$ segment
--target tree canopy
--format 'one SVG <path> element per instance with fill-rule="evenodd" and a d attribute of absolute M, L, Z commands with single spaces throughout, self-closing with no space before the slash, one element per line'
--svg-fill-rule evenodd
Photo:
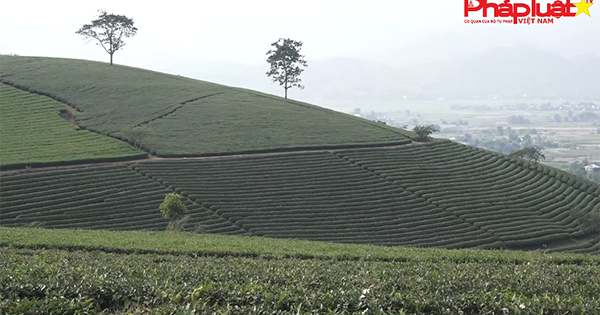
<path fill-rule="evenodd" d="M 417 136 L 416 140 L 426 142 L 432 140 L 432 139 L 431 135 L 435 132 L 439 132 L 440 130 L 439 126 L 433 125 L 418 125 L 413 128 L 413 130 L 417 135 Z"/>
<path fill-rule="evenodd" d="M 110 64 L 113 65 L 113 57 L 114 53 L 124 47 L 125 43 L 124 39 L 132 37 L 136 35 L 138 30 L 134 25 L 133 20 L 122 15 L 108 14 L 106 11 L 100 10 L 98 18 L 90 23 L 84 25 L 75 33 L 85 37 L 85 39 L 94 40 L 92 39 L 98 40 L 96 44 L 102 47 L 110 56 Z"/>
<path fill-rule="evenodd" d="M 514 152 L 509 155 L 510 157 L 519 158 L 525 159 L 536 164 L 543 160 L 545 160 L 545 155 L 539 148 L 535 147 L 526 147 L 522 149 Z"/>
<path fill-rule="evenodd" d="M 276 48 L 267 52 L 268 57 L 267 61 L 270 65 L 270 70 L 265 74 L 270 77 L 271 77 L 273 82 L 275 82 L 284 87 L 285 95 L 285 100 L 287 101 L 288 88 L 297 87 L 300 89 L 304 89 L 300 75 L 304 71 L 303 67 L 307 67 L 307 62 L 303 59 L 305 56 L 300 54 L 303 42 L 290 39 L 285 39 L 281 38 L 270 45 Z"/>
<path fill-rule="evenodd" d="M 159 207 L 159 208 L 163 215 L 163 217 L 175 220 L 181 219 L 187 212 L 187 208 L 183 203 L 179 195 L 175 193 L 171 193 L 166 195 L 163 203 Z"/>

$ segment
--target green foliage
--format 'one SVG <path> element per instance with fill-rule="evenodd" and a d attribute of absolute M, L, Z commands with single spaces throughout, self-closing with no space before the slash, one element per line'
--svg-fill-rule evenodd
<path fill-rule="evenodd" d="M 424 142 L 432 140 L 432 139 L 431 135 L 436 132 L 440 132 L 440 128 L 434 125 L 418 125 L 413 128 L 413 130 L 417 135 L 417 136 L 416 140 Z"/>
<path fill-rule="evenodd" d="M 10 314 L 29 312 L 22 305 L 36 307 L 31 309 L 36 313 L 59 314 L 80 312 L 99 313 L 136 313 L 263 314 L 312 314 L 316 313 L 353 314 L 502 314 L 502 308 L 508 309 L 509 314 L 600 314 L 600 284 L 593 279 L 600 279 L 600 270 L 597 263 L 589 263 L 584 259 L 578 262 L 561 264 L 537 262 L 520 264 L 497 262 L 408 261 L 393 262 L 274 258 L 206 257 L 172 256 L 149 254 L 111 254 L 95 252 L 44 250 L 36 251 L 6 248 L 0 258 L 0 312 Z"/>
<path fill-rule="evenodd" d="M 188 211 L 186 207 L 183 203 L 179 195 L 175 193 L 170 193 L 165 196 L 164 202 L 160 204 L 159 208 L 163 216 L 163 217 L 173 220 L 171 221 L 177 221 L 183 218 L 183 217 Z M 175 222 L 171 229 L 178 227 L 181 222 Z"/>
<path fill-rule="evenodd" d="M 594 210 L 587 213 L 582 209 L 577 207 L 572 210 L 571 215 L 577 222 L 581 228 L 585 233 L 600 233 L 600 205 L 597 205 Z"/>
<path fill-rule="evenodd" d="M 284 87 L 285 95 L 285 100 L 287 100 L 287 92 L 289 88 L 296 87 L 300 89 L 304 89 L 300 76 L 304 70 L 302 67 L 307 67 L 307 63 L 304 59 L 305 56 L 300 54 L 303 43 L 304 42 L 281 38 L 270 45 L 276 48 L 267 52 L 268 57 L 267 61 L 270 65 L 270 71 L 265 74 L 270 77 L 271 77 L 273 81 Z"/>
<path fill-rule="evenodd" d="M 59 111 L 65 109 L 63 105 L 47 97 L 28 93 L 0 83 L 0 134 L 2 138 L 0 142 L 0 165 L 4 166 L 69 161 L 81 161 L 129 157 L 146 156 L 146 154 L 138 151 L 120 141 L 84 130 L 78 130 L 58 115 Z"/>
<path fill-rule="evenodd" d="M 436 248 L 425 248 L 348 244 L 288 239 L 280 239 L 260 237 L 186 233 L 166 233 L 162 231 L 129 231 L 11 228 L 0 227 L 0 237 L 2 244 L 33 249 L 42 248 L 53 249 L 95 251 L 99 250 L 110 253 L 151 253 L 167 255 L 190 256 L 245 257 L 266 257 L 350 261 L 366 260 L 373 261 L 392 262 L 409 261 L 413 262 L 428 261 L 470 262 L 477 263 L 508 263 L 521 264 L 528 263 L 561 264 L 591 263 L 600 264 L 600 255 L 552 253 L 500 250 L 465 249 L 455 250 Z M 592 248 L 580 251 L 590 254 L 600 254 L 600 242 Z"/>
<path fill-rule="evenodd" d="M 77 121 L 83 128 L 121 138 L 137 145 L 143 150 L 161 156 L 190 156 L 248 152 L 275 151 L 298 148 L 326 148 L 363 145 L 410 143 L 412 133 L 305 103 L 293 101 L 283 102 L 283 98 L 248 90 L 234 88 L 186 78 L 138 69 L 119 66 L 108 67 L 102 63 L 78 60 L 47 58 L 1 56 L 2 67 L 1 80 L 11 82 L 26 88 L 33 88 L 48 95 L 59 96 L 81 110 L 77 115 Z M 139 138 L 138 131 L 143 133 Z"/>
<path fill-rule="evenodd" d="M 143 127 L 138 127 L 126 126 L 120 130 L 119 134 L 125 137 L 132 145 L 140 147 L 143 142 L 143 140 L 147 132 Z"/>
<path fill-rule="evenodd" d="M 521 158 L 529 161 L 536 164 L 544 160 L 545 160 L 545 155 L 542 151 L 542 150 L 536 147 L 526 147 L 522 149 L 521 149 L 510 154 L 509 156 L 513 158 Z"/>
<path fill-rule="evenodd" d="M 85 39 L 96 40 L 101 47 L 110 55 L 110 64 L 113 65 L 113 54 L 125 46 L 125 42 L 124 39 L 132 37 L 136 35 L 138 29 L 134 25 L 133 20 L 122 15 L 109 14 L 102 10 L 99 10 L 99 15 L 97 19 L 88 24 L 83 25 L 76 33 L 85 37 Z"/>

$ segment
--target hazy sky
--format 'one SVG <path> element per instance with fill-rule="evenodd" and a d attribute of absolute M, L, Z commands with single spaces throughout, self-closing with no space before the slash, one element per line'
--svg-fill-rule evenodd
<path fill-rule="evenodd" d="M 138 36 L 128 41 L 128 45 L 115 55 L 115 62 L 125 64 L 141 64 L 164 61 L 174 58 L 197 58 L 205 60 L 227 60 L 244 63 L 262 63 L 270 43 L 282 36 L 305 41 L 304 53 L 314 59 L 342 56 L 349 56 L 370 59 L 385 56 L 388 50 L 417 51 L 435 50 L 435 54 L 443 53 L 435 48 L 455 42 L 465 53 L 517 41 L 544 45 L 551 49 L 600 51 L 600 4 L 590 8 L 593 17 L 584 16 L 556 21 L 556 25 L 464 25 L 463 0 L 432 0 L 426 1 L 382 0 L 356 1 L 343 0 L 295 1 L 272 0 L 156 1 L 3 1 L 0 5 L 0 52 L 27 55 L 55 56 L 103 60 L 107 59 L 106 53 L 91 43 L 86 45 L 81 36 L 76 35 L 75 31 L 94 17 L 98 8 L 132 17 L 139 30 Z M 487 34 L 491 36 L 486 40 L 480 40 Z M 468 42 L 471 37 L 477 42 Z"/>
<path fill-rule="evenodd" d="M 272 43 L 282 36 L 304 41 L 303 52 L 309 61 L 340 57 L 355 58 L 391 64 L 410 64 L 459 57 L 467 58 L 469 54 L 488 51 L 497 47 L 529 45 L 570 56 L 580 54 L 600 55 L 600 0 L 590 8 L 591 17 L 585 15 L 557 20 L 554 25 L 469 25 L 464 23 L 463 0 L 431 0 L 427 1 L 383 0 L 358 1 L 344 0 L 295 1 L 273 0 L 129 1 L 44 1 L 3 1 L 0 5 L 0 53 L 9 54 L 61 57 L 108 61 L 108 54 L 92 42 L 86 43 L 76 32 L 82 25 L 91 21 L 100 9 L 132 18 L 139 30 L 137 37 L 127 40 L 127 45 L 115 54 L 115 63 L 185 75 L 189 75 L 185 64 L 190 61 L 239 63 L 250 65 L 264 65 L 266 70 L 265 54 Z M 210 74 L 205 78 L 195 69 L 194 76 L 211 80 Z"/>

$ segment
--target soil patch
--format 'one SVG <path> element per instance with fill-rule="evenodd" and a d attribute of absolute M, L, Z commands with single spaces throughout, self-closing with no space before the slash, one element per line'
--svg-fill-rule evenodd
<path fill-rule="evenodd" d="M 59 115 L 66 120 L 71 124 L 78 127 L 76 120 L 74 118 L 75 114 L 79 113 L 79 111 L 75 108 L 69 105 L 65 104 L 62 105 L 65 107 L 65 110 L 60 112 L 62 113 Z"/>

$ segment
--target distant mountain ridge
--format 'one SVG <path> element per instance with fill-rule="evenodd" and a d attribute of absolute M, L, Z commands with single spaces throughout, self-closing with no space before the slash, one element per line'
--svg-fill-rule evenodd
<path fill-rule="evenodd" d="M 529 46 L 513 47 L 493 49 L 462 58 L 454 56 L 443 61 L 415 60 L 406 65 L 392 65 L 392 60 L 382 60 L 378 62 L 344 57 L 321 60 L 309 60 L 309 65 L 302 77 L 306 87 L 304 91 L 291 90 L 292 97 L 306 101 L 327 101 L 362 100 L 371 102 L 386 101 L 400 101 L 406 97 L 413 100 L 462 99 L 492 99 L 496 96 L 509 99 L 541 99 L 600 100 L 600 82 L 597 77 L 600 72 L 600 55 L 590 54 L 569 58 L 560 54 Z M 225 62 L 210 63 L 198 62 L 196 67 L 189 68 L 190 63 L 181 60 L 181 65 L 172 64 L 174 68 L 183 68 L 183 64 L 187 64 L 187 75 L 194 77 L 212 80 L 220 83 L 247 87 L 269 93 L 280 94 L 280 87 L 271 83 L 264 74 L 266 66 L 256 65 L 252 66 Z"/>

